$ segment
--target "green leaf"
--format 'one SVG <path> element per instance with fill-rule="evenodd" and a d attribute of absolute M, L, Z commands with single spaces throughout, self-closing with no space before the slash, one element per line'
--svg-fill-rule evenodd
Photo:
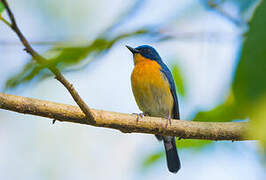
<path fill-rule="evenodd" d="M 200 112 L 196 115 L 195 120 L 204 121 L 231 121 L 237 119 L 244 119 L 249 118 L 250 124 L 248 131 L 246 135 L 252 138 L 260 139 L 259 143 L 262 154 L 266 157 L 266 135 L 265 131 L 266 127 L 266 110 L 266 69 L 266 35 L 265 31 L 266 27 L 266 22 L 264 17 L 266 17 L 266 1 L 262 1 L 255 11 L 249 25 L 249 30 L 245 36 L 245 40 L 243 44 L 239 63 L 237 67 L 235 77 L 232 84 L 232 91 L 230 95 L 224 103 L 209 111 L 204 112 Z"/>
<path fill-rule="evenodd" d="M 2 3 L 0 1 L 0 16 L 1 14 L 4 10 L 5 9 Z"/>
<path fill-rule="evenodd" d="M 251 20 L 249 24 L 249 30 L 246 34 L 241 53 L 239 63 L 237 67 L 235 76 L 232 85 L 232 92 L 224 103 L 216 107 L 209 111 L 199 112 L 194 119 L 198 121 L 231 121 L 237 119 L 245 119 L 252 116 L 253 109 L 257 109 L 257 104 L 261 98 L 265 96 L 266 92 L 266 85 L 265 81 L 266 73 L 266 35 L 265 31 L 266 27 L 266 22 L 264 17 L 266 17 L 266 1 L 262 1 L 259 5 L 255 11 Z"/>
<path fill-rule="evenodd" d="M 198 112 L 194 119 L 192 120 L 196 121 L 213 122 L 229 122 L 233 120 L 242 119 L 244 119 L 248 116 L 240 110 L 236 105 L 235 107 L 235 101 L 233 93 L 231 92 L 229 96 L 225 102 L 208 111 L 204 111 Z"/>
<path fill-rule="evenodd" d="M 128 33 L 124 33 L 112 35 L 113 30 L 120 25 L 127 21 L 128 18 L 138 10 L 142 6 L 140 6 L 143 1 L 139 0 L 135 2 L 123 13 L 108 27 L 101 33 L 99 33 L 99 36 L 93 41 L 90 44 L 82 46 L 62 46 L 56 45 L 42 55 L 50 61 L 46 64 L 38 65 L 33 60 L 24 66 L 23 70 L 12 76 L 8 79 L 5 85 L 5 89 L 15 88 L 19 85 L 31 82 L 35 80 L 34 82 L 39 82 L 44 79 L 52 75 L 46 68 L 50 66 L 57 66 L 59 70 L 64 72 L 69 71 L 79 70 L 89 64 L 92 60 L 95 61 L 99 57 L 103 55 L 108 52 L 113 45 L 120 40 L 131 37 L 141 35 L 151 35 L 155 36 L 159 33 L 154 32 L 152 28 L 141 28 L 138 30 Z M 90 56 L 89 61 L 85 58 Z"/>
<path fill-rule="evenodd" d="M 6 89 L 17 87 L 20 83 L 27 82 L 32 79 L 33 79 L 34 76 L 40 72 L 36 69 L 40 69 L 38 68 L 38 64 L 33 61 L 31 61 L 27 64 L 26 64 L 21 72 L 13 76 L 6 81 L 5 86 L 5 90 L 8 90 Z"/>
<path fill-rule="evenodd" d="M 164 151 L 160 151 L 160 152 L 155 153 L 149 156 L 145 159 L 144 160 L 142 163 L 142 168 L 147 168 L 159 161 L 160 159 L 164 157 Z"/>
<path fill-rule="evenodd" d="M 178 148 L 179 149 L 183 148 L 184 149 L 188 148 L 188 149 L 192 150 L 196 150 L 198 151 L 196 152 L 200 152 L 197 150 L 203 149 L 201 148 L 207 147 L 207 146 L 212 144 L 213 141 L 207 140 L 202 140 L 186 139 L 182 140 L 184 139 L 180 140 L 178 140 L 177 139 L 176 144 Z"/>
<path fill-rule="evenodd" d="M 249 30 L 246 34 L 246 38 L 244 42 L 240 59 L 236 72 L 236 75 L 233 84 L 233 93 L 234 91 L 237 106 L 241 108 L 243 112 L 249 114 L 251 108 L 256 108 L 257 103 L 266 93 L 266 85 L 265 81 L 266 73 L 266 35 L 265 31 L 266 27 L 266 23 L 265 19 L 266 15 L 266 1 L 261 1 L 254 14 L 252 19 L 249 24 Z"/>
<path fill-rule="evenodd" d="M 12 76 L 6 81 L 5 88 L 6 89 L 16 88 L 19 84 L 23 83 L 27 83 L 33 80 L 33 79 L 37 79 L 41 80 L 52 75 L 46 68 L 52 66 L 56 66 L 62 71 L 67 71 L 80 70 L 73 66 L 78 66 L 81 62 L 83 67 L 89 64 L 92 60 L 95 61 L 99 57 L 103 55 L 110 50 L 111 47 L 117 42 L 122 39 L 134 36 L 147 34 L 151 32 L 145 29 L 141 29 L 139 30 L 135 31 L 118 35 L 112 38 L 102 37 L 101 36 L 97 38 L 92 42 L 88 45 L 80 46 L 63 46 L 65 47 L 55 45 L 55 46 L 43 54 L 48 60 L 48 63 L 42 65 L 36 64 L 34 60 L 32 60 L 24 66 L 23 70 Z M 91 55 L 90 61 L 84 61 L 89 55 Z M 34 82 L 40 82 L 39 80 Z"/>
<path fill-rule="evenodd" d="M 176 84 L 178 94 L 182 96 L 185 96 L 185 88 L 184 81 L 178 66 L 176 65 L 175 64 L 172 68 L 172 72 L 174 80 Z"/>
<path fill-rule="evenodd" d="M 187 149 L 192 150 L 195 152 L 200 152 L 201 149 L 206 147 L 212 144 L 213 141 L 205 140 L 198 140 L 187 139 L 183 140 L 177 140 L 176 143 L 178 149 Z M 164 150 L 152 154 L 148 156 L 148 157 L 143 160 L 142 164 L 142 168 L 148 168 L 153 165 L 155 164 L 160 160 L 165 157 L 165 154 Z"/>
<path fill-rule="evenodd" d="M 266 157 L 266 110 L 266 96 L 259 102 L 258 103 L 257 107 L 252 113 L 252 119 L 250 123 L 248 134 L 248 136 L 255 139 L 259 138 L 260 146 L 262 150 L 262 153 L 264 150 L 264 154 Z"/>

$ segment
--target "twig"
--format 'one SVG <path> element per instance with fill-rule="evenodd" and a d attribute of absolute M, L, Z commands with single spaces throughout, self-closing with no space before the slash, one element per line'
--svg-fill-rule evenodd
<path fill-rule="evenodd" d="M 1 13 L 0 16 L 0 20 L 4 22 L 7 26 L 11 27 L 11 24 L 5 19 L 1 16 Z"/>
<path fill-rule="evenodd" d="M 92 113 L 86 104 L 79 95 L 77 91 L 74 89 L 73 85 L 69 83 L 61 73 L 56 67 L 48 67 L 51 72 L 55 75 L 56 79 L 62 83 L 69 92 L 75 101 L 86 116 L 87 118 L 86 120 L 93 122 L 95 121 Z M 33 59 L 35 59 L 38 63 L 43 64 L 49 63 L 48 62 L 48 60 L 43 57 L 36 52 L 31 46 L 27 40 L 18 27 L 13 14 L 9 7 L 7 2 L 5 1 L 7 0 L 1 0 L 2 3 L 6 9 L 9 17 L 11 21 L 11 28 L 18 36 L 20 40 L 24 46 L 25 47 L 25 51 L 31 55 Z"/>
<path fill-rule="evenodd" d="M 136 115 L 111 112 L 100 110 L 91 109 L 95 123 L 91 123 L 90 121 L 84 121 L 86 117 L 78 107 L 41 100 L 11 95 L 0 93 L 0 109 L 4 109 L 21 113 L 30 114 L 50 118 L 53 120 L 60 121 L 71 122 L 109 128 L 117 129 L 125 133 L 129 133 L 133 132 L 142 133 L 157 134 L 181 137 L 183 139 L 195 139 L 218 140 L 228 140 L 232 141 L 253 140 L 244 135 L 248 127 L 248 122 L 201 122 L 177 120 L 172 120 L 172 124 L 166 128 L 161 125 L 166 123 L 166 119 L 151 117 L 144 117 L 136 123 Z"/>

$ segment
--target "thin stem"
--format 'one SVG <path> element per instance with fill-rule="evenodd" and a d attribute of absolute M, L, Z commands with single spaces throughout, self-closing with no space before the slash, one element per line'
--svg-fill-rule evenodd
<path fill-rule="evenodd" d="M 41 64 L 45 64 L 49 61 L 43 57 L 34 50 L 29 43 L 25 37 L 22 33 L 17 25 L 15 18 L 6 0 L 1 0 L 1 1 L 5 8 L 11 21 L 11 25 L 10 27 L 17 35 L 24 46 L 25 47 L 25 51 L 31 55 L 34 60 Z M 86 116 L 88 121 L 94 122 L 93 114 L 92 113 L 87 105 L 82 99 L 74 88 L 72 84 L 67 81 L 66 79 L 56 67 L 48 67 L 49 70 L 54 74 L 56 79 L 64 85 L 65 87 L 69 92 L 75 101 L 81 109 Z"/>
<path fill-rule="evenodd" d="M 5 19 L 0 15 L 0 20 L 4 22 L 5 24 L 11 28 L 11 24 Z"/>

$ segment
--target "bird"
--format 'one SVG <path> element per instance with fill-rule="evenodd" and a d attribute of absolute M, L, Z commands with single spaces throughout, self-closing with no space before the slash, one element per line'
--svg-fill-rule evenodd
<path fill-rule="evenodd" d="M 132 52 L 134 61 L 134 68 L 131 74 L 131 85 L 134 97 L 137 104 L 139 108 L 142 112 L 140 115 L 141 117 L 146 115 L 149 116 L 167 118 L 166 126 L 167 128 L 168 122 L 171 126 L 171 119 L 180 119 L 178 100 L 174 80 L 171 72 L 166 65 L 162 60 L 159 54 L 152 46 L 146 45 L 142 45 L 135 48 L 126 45 L 127 48 Z M 165 151 L 168 170 L 173 173 L 177 173 L 180 169 L 181 165 L 176 146 L 175 137 L 169 136 L 155 135 L 158 140 L 164 142 Z M 137 122 L 139 118 L 137 115 Z"/>

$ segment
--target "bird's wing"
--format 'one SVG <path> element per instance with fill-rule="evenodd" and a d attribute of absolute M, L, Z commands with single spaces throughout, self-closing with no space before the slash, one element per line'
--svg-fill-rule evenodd
<path fill-rule="evenodd" d="M 170 90 L 174 100 L 174 104 L 172 112 L 172 115 L 174 119 L 180 119 L 179 108 L 177 96 L 176 91 L 175 83 L 172 75 L 170 71 L 167 66 L 163 63 L 160 64 L 162 68 L 161 71 L 164 74 L 167 79 L 170 86 Z"/>

